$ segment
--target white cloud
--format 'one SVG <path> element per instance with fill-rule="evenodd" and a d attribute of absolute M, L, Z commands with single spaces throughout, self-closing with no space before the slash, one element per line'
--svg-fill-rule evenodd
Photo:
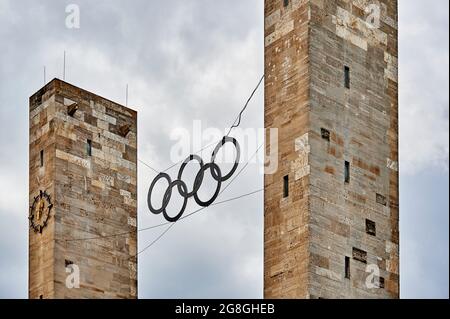
<path fill-rule="evenodd" d="M 449 63 L 448 30 L 448 1 L 438 1 L 440 5 L 430 5 L 424 1 L 413 1 L 399 0 L 400 10 L 399 20 L 400 38 L 400 56 L 399 60 L 400 84 L 400 144 L 401 172 L 408 175 L 415 174 L 427 169 L 436 169 L 448 172 L 449 152 L 449 79 L 448 75 Z"/>

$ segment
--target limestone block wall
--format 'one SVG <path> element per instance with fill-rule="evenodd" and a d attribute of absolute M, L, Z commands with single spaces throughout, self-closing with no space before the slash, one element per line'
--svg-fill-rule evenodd
<path fill-rule="evenodd" d="M 308 135 L 310 122 L 309 117 L 309 10 L 307 1 L 293 1 L 286 7 L 279 0 L 265 0 L 265 128 L 278 128 L 279 132 L 278 151 L 278 169 L 275 174 L 265 175 L 265 188 L 264 203 L 265 207 L 264 252 L 264 296 L 268 298 L 277 297 L 286 298 L 307 297 L 308 290 L 309 231 L 308 227 L 309 213 L 309 158 Z M 283 181 L 286 176 L 289 180 L 289 196 L 284 198 Z M 270 153 L 269 144 L 265 154 Z"/>
<path fill-rule="evenodd" d="M 55 158 L 49 154 L 55 154 L 55 138 L 53 130 L 50 126 L 52 119 L 52 114 L 54 107 L 54 90 L 49 89 L 47 90 L 43 89 L 30 98 L 29 139 L 29 207 L 33 204 L 34 198 L 39 195 L 40 190 L 45 190 L 50 194 L 54 194 L 54 168 Z M 29 298 L 54 298 L 54 263 L 55 237 L 54 233 L 55 225 L 54 218 L 50 218 L 48 225 L 42 233 L 37 233 L 32 229 L 29 230 Z M 41 168 L 41 149 L 44 153 L 43 161 L 45 165 Z"/>
<path fill-rule="evenodd" d="M 137 269 L 136 258 L 132 258 L 137 251 L 137 112 L 59 80 L 55 79 L 30 99 L 30 122 L 35 124 L 36 110 L 40 109 L 47 122 L 32 127 L 31 137 L 44 129 L 48 123 L 52 144 L 52 148 L 44 152 L 49 159 L 45 164 L 45 170 L 51 173 L 48 178 L 53 188 L 48 187 L 30 173 L 30 196 L 42 188 L 46 188 L 53 198 L 55 206 L 49 227 L 44 229 L 42 235 L 30 231 L 30 298 L 78 298 L 137 298 Z M 39 263 L 35 263 L 31 257 L 37 254 L 33 242 L 41 243 L 46 236 L 50 237 L 45 248 L 53 253 L 45 260 L 52 268 L 51 276 Z M 69 289 L 66 285 L 67 275 L 66 266 L 74 264 L 80 269 L 80 288 Z M 40 152 L 42 142 L 34 142 L 30 141 L 30 171 L 35 156 Z M 35 278 L 49 276 L 52 288 L 47 291 L 42 288 L 42 284 L 34 284 Z M 72 240 L 76 239 L 97 237 L 125 233 L 127 235 L 89 240 Z M 69 112 L 75 105 L 77 110 L 72 114 Z M 40 99 L 45 100 L 43 104 L 38 103 Z"/>
<path fill-rule="evenodd" d="M 324 1 L 311 1 L 311 35 L 310 39 L 311 73 L 311 169 L 310 186 L 311 190 L 310 251 L 316 258 L 312 258 L 310 268 L 311 296 L 327 298 L 395 298 L 399 296 L 398 161 L 397 44 L 397 1 Z M 366 281 L 370 265 L 378 266 L 383 287 L 379 289 L 368 288 Z M 379 27 L 367 22 L 367 9 L 371 3 L 380 7 Z M 367 259 L 362 262 L 353 256 L 353 249 L 361 250 L 367 254 Z M 350 258 L 350 278 L 345 278 L 345 256 Z M 376 234 L 368 234 L 366 227 L 367 220 L 375 224 Z M 346 183 L 344 175 L 346 160 L 350 165 L 350 181 Z M 345 87 L 345 67 L 350 70 L 350 88 Z M 322 129 L 328 130 L 331 137 L 329 141 L 322 137 Z"/>
<path fill-rule="evenodd" d="M 348 0 L 266 1 L 266 95 L 265 109 L 266 127 L 279 127 L 280 172 L 266 177 L 265 212 L 265 297 L 316 298 L 399 298 L 398 127 L 398 103 L 397 0 L 374 1 Z M 292 267 L 301 267 L 308 273 L 307 278 L 299 276 L 290 282 L 284 275 L 278 275 L 278 282 L 270 280 L 274 274 L 270 272 L 273 263 L 286 266 L 291 255 L 299 261 Z M 300 252 L 283 243 L 292 225 L 287 216 L 296 217 L 299 229 L 304 229 L 306 247 Z M 275 66 L 273 61 L 280 57 L 288 61 L 302 60 L 305 64 L 301 71 L 282 68 L 282 63 Z M 305 51 L 294 51 L 283 45 L 300 34 L 304 36 Z M 289 197 L 283 198 L 283 177 L 289 173 Z M 379 8 L 379 21 L 370 20 L 368 8 Z M 381 283 L 380 289 L 367 286 L 366 281 L 372 273 L 374 283 Z M 301 191 L 306 205 L 299 207 L 293 203 Z M 293 282 L 306 287 L 302 292 L 292 293 Z M 305 24 L 302 30 L 290 29 L 292 24 L 296 25 L 301 22 Z M 299 9 L 304 11 L 306 21 L 295 16 Z M 346 86 L 346 68 L 348 72 L 349 87 Z M 288 90 L 294 85 L 299 85 L 298 90 Z M 348 181 L 344 175 L 348 164 Z M 279 31 L 267 28 L 273 24 Z M 304 181 L 300 187 L 297 183 L 298 179 Z"/>

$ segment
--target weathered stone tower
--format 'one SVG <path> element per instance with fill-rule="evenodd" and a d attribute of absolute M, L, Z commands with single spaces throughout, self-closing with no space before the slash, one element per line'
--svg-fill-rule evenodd
<path fill-rule="evenodd" d="M 265 0 L 265 127 L 279 129 L 279 170 L 274 174 L 265 176 L 265 222 L 264 293 L 266 298 L 399 298 L 399 224 L 398 151 L 397 0 Z"/>
<path fill-rule="evenodd" d="M 136 226 L 137 204 L 137 112 L 64 82 L 54 79 L 30 98 L 30 134 L 29 175 L 30 217 L 29 246 L 29 298 L 137 298 L 136 258 L 137 242 Z M 115 237 L 101 237 L 115 234 L 123 234 Z M 79 270 L 79 289 L 76 281 Z"/>

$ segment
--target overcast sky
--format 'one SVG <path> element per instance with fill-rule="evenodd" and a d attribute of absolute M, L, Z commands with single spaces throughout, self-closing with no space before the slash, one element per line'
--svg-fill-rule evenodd
<path fill-rule="evenodd" d="M 28 166 L 28 97 L 44 85 L 43 68 L 45 64 L 47 79 L 62 77 L 63 51 L 67 51 L 66 81 L 120 103 L 125 103 L 125 86 L 129 84 L 129 105 L 139 112 L 139 158 L 160 170 L 169 166 L 171 147 L 175 144 L 171 137 L 180 127 L 192 131 L 193 120 L 200 120 L 203 128 L 218 128 L 223 131 L 230 126 L 263 71 L 263 4 L 262 0 L 64 1 L 0 0 L 0 178 L 0 298 L 27 298 Z M 400 52 L 401 256 L 401 297 L 406 298 L 449 298 L 449 199 L 449 87 L 448 0 L 400 0 Z M 176 225 L 155 245 L 141 254 L 139 261 L 139 298 L 242 298 L 261 298 L 263 289 L 263 216 L 262 193 L 247 198 L 210 208 Z M 257 164 L 251 164 L 220 198 L 225 199 L 260 189 L 263 181 Z M 154 173 L 140 163 L 139 168 L 139 228 L 161 223 L 161 216 L 151 216 L 146 207 L 146 192 Z M 263 91 L 259 90 L 246 112 L 241 125 L 245 128 L 263 128 Z M 80 29 L 68 29 L 65 24 L 67 4 L 78 4 L 81 11 Z M 142 249 L 163 232 L 163 228 L 139 233 L 139 248 Z M 211 150 L 205 150 L 203 157 L 208 158 Z"/>

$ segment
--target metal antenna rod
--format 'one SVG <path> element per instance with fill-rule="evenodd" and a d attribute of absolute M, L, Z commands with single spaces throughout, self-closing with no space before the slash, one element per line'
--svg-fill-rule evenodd
<path fill-rule="evenodd" d="M 63 66 L 63 79 L 65 82 L 65 76 L 66 60 L 66 51 L 64 51 Z"/>

